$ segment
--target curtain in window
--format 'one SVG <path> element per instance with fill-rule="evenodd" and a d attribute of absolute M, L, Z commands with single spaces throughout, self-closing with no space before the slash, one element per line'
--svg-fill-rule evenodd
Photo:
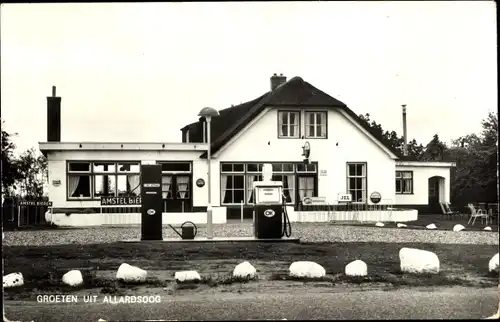
<path fill-rule="evenodd" d="M 80 176 L 69 176 L 68 179 L 68 183 L 69 195 L 73 198 L 80 181 Z"/>
<path fill-rule="evenodd" d="M 179 176 L 176 178 L 177 182 L 177 189 L 179 197 L 184 199 L 186 196 L 186 195 L 188 188 L 189 177 L 183 176 Z"/>
<path fill-rule="evenodd" d="M 284 192 L 283 190 L 286 200 L 286 202 L 294 202 L 294 176 L 292 175 L 285 175 L 287 176 L 283 176 L 283 184 Z"/>
<path fill-rule="evenodd" d="M 140 195 L 140 189 L 141 191 L 140 182 L 140 175 L 128 175 L 127 177 L 127 181 L 130 187 L 130 192 L 131 194 Z"/>
<path fill-rule="evenodd" d="M 279 127 L 279 134 L 280 136 L 284 136 L 288 135 L 287 130 L 287 113 L 283 112 L 280 112 L 278 125 Z"/>
<path fill-rule="evenodd" d="M 295 202 L 295 176 L 293 175 L 287 175 L 286 178 L 290 200 L 289 202 Z"/>
<path fill-rule="evenodd" d="M 402 181 L 404 181 L 404 190 L 402 191 L 407 192 L 411 192 L 411 180 L 406 179 Z"/>
<path fill-rule="evenodd" d="M 163 199 L 167 199 L 170 198 L 171 185 L 172 177 L 170 176 L 163 176 L 162 179 L 162 197 Z"/>
<path fill-rule="evenodd" d="M 308 180 L 307 179 L 309 178 L 305 177 L 299 177 L 299 197 L 302 202 L 302 200 L 305 196 L 306 198 L 306 192 Z"/>
<path fill-rule="evenodd" d="M 226 189 L 227 189 L 227 184 L 228 176 L 226 175 L 221 175 L 221 181 L 220 185 L 221 189 L 221 198 L 223 202 L 223 204 L 226 199 L 226 196 L 228 192 Z"/>
<path fill-rule="evenodd" d="M 247 177 L 247 188 L 248 194 L 247 199 L 247 203 L 252 203 L 253 201 L 253 182 L 257 180 L 257 176 L 250 175 L 248 176 Z"/>

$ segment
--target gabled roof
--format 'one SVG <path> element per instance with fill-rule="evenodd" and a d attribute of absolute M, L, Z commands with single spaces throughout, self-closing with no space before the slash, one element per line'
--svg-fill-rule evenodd
<path fill-rule="evenodd" d="M 409 160 L 409 157 L 404 157 L 396 150 L 387 145 L 383 137 L 364 122 L 351 110 L 342 102 L 334 98 L 306 82 L 300 77 L 293 77 L 288 81 L 269 92 L 251 101 L 219 111 L 220 115 L 212 119 L 211 140 L 212 140 L 211 149 L 212 153 L 217 152 L 222 147 L 268 106 L 289 106 L 322 107 L 339 108 L 345 112 L 393 153 L 401 159 Z M 195 122 L 184 127 L 180 130 L 190 129 L 190 136 L 194 133 L 202 130 L 202 122 Z M 207 158 L 206 152 L 201 155 L 201 158 Z"/>

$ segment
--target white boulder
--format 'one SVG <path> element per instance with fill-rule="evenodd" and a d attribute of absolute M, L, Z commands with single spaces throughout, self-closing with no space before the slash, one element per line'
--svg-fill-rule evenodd
<path fill-rule="evenodd" d="M 314 262 L 308 261 L 298 261 L 291 264 L 289 268 L 289 275 L 293 277 L 317 278 L 324 277 L 326 273 L 325 269 L 320 265 Z"/>
<path fill-rule="evenodd" d="M 377 222 L 375 225 L 375 226 L 380 227 L 384 227 L 384 223 L 380 222 Z"/>
<path fill-rule="evenodd" d="M 437 226 L 434 224 L 432 223 L 428 225 L 425 227 L 428 229 L 437 229 Z"/>
<path fill-rule="evenodd" d="M 252 279 L 256 277 L 256 272 L 257 274 L 255 267 L 251 265 L 248 261 L 239 264 L 234 268 L 233 273 L 233 277 L 240 278 L 248 278 Z"/>
<path fill-rule="evenodd" d="M 499 270 L 499 253 L 498 253 L 492 257 L 489 262 L 489 271 L 491 272 L 493 271 L 498 272 Z"/>
<path fill-rule="evenodd" d="M 411 248 L 402 248 L 399 253 L 400 263 L 400 267 L 402 272 L 421 274 L 422 273 L 430 273 L 435 274 L 439 273 L 440 265 L 439 259 L 435 253 L 429 251 Z"/>
<path fill-rule="evenodd" d="M 63 283 L 64 283 L 70 286 L 78 286 L 82 284 L 83 284 L 83 277 L 80 271 L 78 270 L 71 270 L 63 275 L 62 279 Z"/>
<path fill-rule="evenodd" d="M 401 223 L 397 223 L 397 227 L 400 228 L 405 228 L 408 226 L 405 224 Z"/>
<path fill-rule="evenodd" d="M 16 287 L 24 285 L 24 281 L 22 273 L 10 273 L 10 274 L 3 276 L 3 287 L 5 288 Z"/>
<path fill-rule="evenodd" d="M 486 231 L 490 231 L 493 229 L 489 226 L 488 226 L 483 229 Z"/>
<path fill-rule="evenodd" d="M 180 271 L 175 273 L 175 280 L 178 282 L 191 282 L 200 281 L 201 279 L 201 277 L 197 271 Z"/>
<path fill-rule="evenodd" d="M 123 263 L 119 268 L 115 277 L 119 280 L 126 282 L 130 282 L 134 283 L 145 282 L 145 281 L 147 277 L 147 273 L 146 271 L 135 266 L 132 266 L 126 263 Z"/>
<path fill-rule="evenodd" d="M 454 231 L 458 232 L 463 230 L 466 228 L 463 225 L 459 224 L 455 225 L 454 224 L 453 231 Z"/>
<path fill-rule="evenodd" d="M 345 270 L 345 275 L 350 276 L 366 276 L 367 274 L 367 267 L 366 263 L 361 260 L 356 260 L 346 265 Z"/>

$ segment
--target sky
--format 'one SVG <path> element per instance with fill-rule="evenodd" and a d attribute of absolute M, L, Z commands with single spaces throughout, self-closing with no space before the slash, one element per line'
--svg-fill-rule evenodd
<path fill-rule="evenodd" d="M 270 89 L 270 78 L 273 73 L 282 73 L 289 79 L 297 75 L 314 86 L 343 102 L 359 115 L 367 113 L 385 129 L 402 133 L 401 104 L 407 104 L 408 137 L 426 145 L 436 132 L 445 143 L 464 134 L 481 131 L 481 120 L 497 108 L 497 74 L 496 7 L 494 1 L 350 2 L 310 2 L 111 3 L 63 4 L 1 4 L 1 117 L 8 132 L 16 132 L 18 152 L 46 141 L 46 98 L 54 85 L 62 99 L 62 141 L 71 142 L 105 141 L 110 142 L 181 142 L 181 127 L 197 120 L 197 113 L 206 106 L 222 109 L 259 97 Z"/>

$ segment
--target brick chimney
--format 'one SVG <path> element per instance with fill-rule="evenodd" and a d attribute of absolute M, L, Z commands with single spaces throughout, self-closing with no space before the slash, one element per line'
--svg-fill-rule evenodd
<path fill-rule="evenodd" d="M 275 89 L 280 85 L 286 82 L 286 76 L 283 76 L 283 74 L 281 74 L 278 76 L 275 72 L 271 78 L 270 77 L 271 85 L 271 90 L 273 90 Z"/>
<path fill-rule="evenodd" d="M 56 87 L 52 85 L 52 96 L 47 97 L 47 142 L 61 142 L 61 97 L 56 97 Z"/>

